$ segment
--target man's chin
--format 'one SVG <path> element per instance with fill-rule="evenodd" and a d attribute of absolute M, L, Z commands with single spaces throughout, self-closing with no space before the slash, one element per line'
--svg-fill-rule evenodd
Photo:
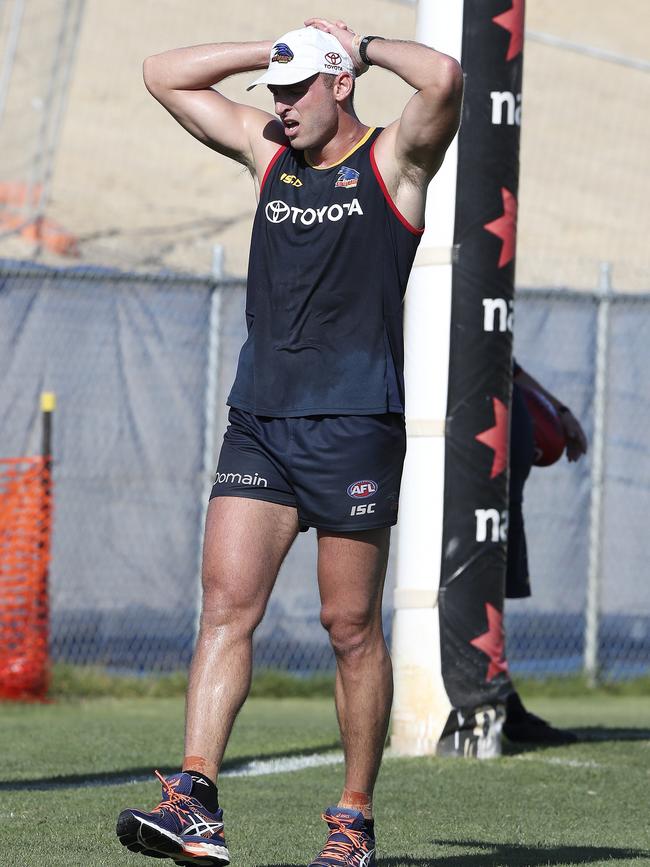
<path fill-rule="evenodd" d="M 294 149 L 304 151 L 314 147 L 315 143 L 312 135 L 311 139 L 306 130 L 299 129 L 298 132 L 290 136 L 286 136 L 286 139 L 289 145 Z"/>

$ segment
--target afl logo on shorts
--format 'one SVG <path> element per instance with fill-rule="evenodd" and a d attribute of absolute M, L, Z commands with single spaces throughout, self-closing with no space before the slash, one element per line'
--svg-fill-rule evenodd
<path fill-rule="evenodd" d="M 373 495 L 378 491 L 378 487 L 377 483 L 371 480 L 359 480 L 349 485 L 347 489 L 347 494 L 352 498 L 357 499 L 366 498 Z"/>

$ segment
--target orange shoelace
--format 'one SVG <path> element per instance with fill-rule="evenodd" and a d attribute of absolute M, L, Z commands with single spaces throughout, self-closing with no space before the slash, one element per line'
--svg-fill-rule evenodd
<path fill-rule="evenodd" d="M 320 856 L 344 859 L 348 856 L 356 849 L 360 849 L 364 853 L 369 851 L 364 838 L 364 832 L 352 829 L 342 823 L 336 823 L 336 828 L 332 831 Z M 337 840 L 333 839 L 333 834 L 340 834 L 346 838 L 345 840 Z M 332 822 L 332 817 L 323 814 L 322 817 L 328 824 Z"/>
<path fill-rule="evenodd" d="M 160 812 L 167 810 L 174 814 L 178 819 L 182 820 L 183 816 L 189 814 L 189 810 L 185 804 L 189 796 L 179 793 L 170 782 L 169 782 L 156 769 L 155 774 L 161 782 L 166 798 L 160 802 L 153 812 Z"/>

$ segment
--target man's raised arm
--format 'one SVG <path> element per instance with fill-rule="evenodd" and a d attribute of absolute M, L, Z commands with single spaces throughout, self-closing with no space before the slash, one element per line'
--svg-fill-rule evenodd
<path fill-rule="evenodd" d="M 410 164 L 423 170 L 429 180 L 441 165 L 445 153 L 459 126 L 463 86 L 462 71 L 458 62 L 451 57 L 419 43 L 377 39 L 369 43 L 366 54 L 373 64 L 388 69 L 396 74 L 416 90 L 404 109 L 400 119 L 386 131 L 393 134 L 394 155 L 400 165 L 406 167 Z"/>
<path fill-rule="evenodd" d="M 281 126 L 271 114 L 250 106 L 231 101 L 211 88 L 232 74 L 263 69 L 267 66 L 272 41 L 261 42 L 208 44 L 170 50 L 147 58 L 143 66 L 144 80 L 148 90 L 172 115 L 184 128 L 200 141 L 217 151 L 244 164 L 254 173 L 264 169 L 273 153 L 283 140 Z"/>
<path fill-rule="evenodd" d="M 445 153 L 459 126 L 463 91 L 463 75 L 459 63 L 451 57 L 420 43 L 377 37 L 365 42 L 362 34 L 356 34 L 342 21 L 332 22 L 316 18 L 304 22 L 335 35 L 350 55 L 355 65 L 366 70 L 365 61 L 395 73 L 416 91 L 406 105 L 400 118 L 385 129 L 377 141 L 375 152 L 378 167 L 389 191 L 400 209 L 404 208 L 419 225 L 418 212 L 423 210 L 423 201 L 419 208 L 412 195 L 423 191 L 442 163 Z"/>

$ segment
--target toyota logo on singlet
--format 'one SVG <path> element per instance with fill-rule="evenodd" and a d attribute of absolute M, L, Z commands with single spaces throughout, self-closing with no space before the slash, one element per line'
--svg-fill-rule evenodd
<path fill-rule="evenodd" d="M 268 203 L 265 210 L 266 216 L 269 221 L 273 223 L 278 223 L 282 222 L 288 218 L 290 213 L 290 208 L 284 201 L 276 200 Z"/>

